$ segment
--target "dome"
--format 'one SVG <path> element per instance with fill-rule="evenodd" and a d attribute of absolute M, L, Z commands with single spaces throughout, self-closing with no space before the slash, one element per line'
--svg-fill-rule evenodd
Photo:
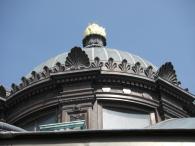
<path fill-rule="evenodd" d="M 109 58 L 113 58 L 114 61 L 120 63 L 122 62 L 122 60 L 126 59 L 129 64 L 134 65 L 135 65 L 135 63 L 139 62 L 142 68 L 146 68 L 150 66 L 152 66 L 154 72 L 158 71 L 157 70 L 157 67 L 147 60 L 144 59 L 137 55 L 135 55 L 131 53 L 115 49 L 104 47 L 90 47 L 88 48 L 86 47 L 82 49 L 85 51 L 89 58 L 90 62 L 93 62 L 96 57 L 97 57 L 101 60 L 100 61 L 104 62 L 108 61 Z M 68 56 L 68 52 L 64 52 L 66 53 L 62 53 L 54 57 L 49 59 L 45 62 L 39 65 L 33 69 L 33 71 L 40 72 L 42 71 L 44 66 L 51 68 L 55 67 L 56 63 L 58 62 L 62 64 L 65 64 L 66 58 Z M 30 73 L 25 77 L 30 77 L 31 75 L 31 73 Z"/>
<path fill-rule="evenodd" d="M 83 51 L 85 57 L 83 57 L 87 60 L 87 64 L 84 64 L 85 67 L 92 65 L 96 60 L 98 57 L 98 60 L 106 65 L 108 61 L 114 62 L 115 66 L 120 65 L 120 64 L 125 62 L 126 63 L 128 67 L 139 66 L 142 71 L 152 69 L 153 74 L 157 71 L 157 67 L 148 61 L 136 55 L 132 54 L 128 52 L 117 50 L 119 49 L 107 48 L 106 45 L 106 33 L 105 28 L 97 24 L 93 23 L 92 23 L 85 29 L 84 33 L 83 44 L 83 48 L 79 48 L 81 53 Z M 54 57 L 39 65 L 32 70 L 37 73 L 38 73 L 42 72 L 44 67 L 47 66 L 51 71 L 55 67 L 57 63 L 60 63 L 61 65 L 66 66 L 65 62 L 66 62 L 69 52 L 67 52 L 58 55 Z M 80 61 L 80 57 L 82 58 L 77 50 L 71 56 L 74 61 L 72 61 L 76 64 L 78 64 L 82 59 Z M 26 77 L 28 78 L 32 76 L 30 72 Z M 69 67 L 70 68 L 73 64 L 70 64 Z M 70 53 L 71 53 L 74 48 L 72 48 Z M 112 71 L 116 71 L 118 70 L 114 70 Z"/>
<path fill-rule="evenodd" d="M 195 115 L 194 96 L 179 87 L 180 83 L 177 79 L 176 72 L 171 62 L 165 62 L 159 69 L 148 61 L 136 55 L 115 49 L 106 47 L 106 37 L 102 34 L 103 28 L 94 24 L 87 27 L 87 34 L 83 39 L 83 47 L 73 47 L 67 53 L 65 52 L 53 57 L 34 68 L 31 73 L 26 76 L 21 78 L 21 83 L 17 85 L 13 83 L 10 93 L 4 100 L 0 99 L 0 106 L 2 107 L 0 113 L 0 118 L 11 124 L 29 131 L 48 131 L 88 129 L 139 129 L 151 126 L 158 122 L 171 118 L 181 118 L 190 117 Z M 5 89 L 2 87 L 0 91 L 0 96 L 5 97 Z M 182 121 L 176 124 L 186 123 Z"/>

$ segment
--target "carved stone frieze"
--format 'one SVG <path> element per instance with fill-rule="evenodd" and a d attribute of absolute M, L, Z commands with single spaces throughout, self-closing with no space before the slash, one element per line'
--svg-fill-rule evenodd
<path fill-rule="evenodd" d="M 113 58 L 109 58 L 108 60 L 109 61 L 105 63 L 105 65 L 107 68 L 108 69 L 112 71 L 117 67 L 117 63 L 114 62 Z"/>
<path fill-rule="evenodd" d="M 130 70 L 130 65 L 127 64 L 127 61 L 128 60 L 124 59 L 121 64 L 118 65 L 118 66 L 122 72 L 128 72 L 126 71 Z"/>
<path fill-rule="evenodd" d="M 130 64 L 129 65 L 126 59 L 125 59 L 120 63 L 117 66 L 117 62 L 114 62 L 113 58 L 109 58 L 107 62 L 103 62 L 97 57 L 95 57 L 94 61 L 91 61 L 91 65 L 89 65 L 89 61 L 88 56 L 86 56 L 85 52 L 80 49 L 82 48 L 75 48 L 77 47 L 73 48 L 66 59 L 66 63 L 65 65 L 60 63 L 61 62 L 57 62 L 55 67 L 54 68 L 50 68 L 46 66 L 43 67 L 43 71 L 39 73 L 32 71 L 31 76 L 32 77 L 26 78 L 24 77 L 20 80 L 22 80 L 22 86 L 17 90 L 15 86 L 11 93 L 13 93 L 35 82 L 46 78 L 50 76 L 51 73 L 64 72 L 68 71 L 69 70 L 74 70 L 95 68 L 100 68 L 103 70 L 115 71 L 119 72 L 123 72 L 134 73 L 140 75 L 145 75 L 145 76 L 150 78 L 154 78 L 154 74 L 155 75 L 152 69 L 153 68 L 149 66 L 149 67 L 145 69 L 141 67 L 141 65 L 138 61 L 132 68 Z M 144 72 L 146 74 L 143 74 L 143 70 Z M 80 56 L 80 60 L 79 58 Z"/>
<path fill-rule="evenodd" d="M 148 66 L 144 71 L 146 76 L 150 78 L 152 78 L 154 74 L 153 69 L 153 67 L 152 66 Z"/>
<path fill-rule="evenodd" d="M 43 69 L 43 73 L 45 77 L 51 76 L 50 75 L 51 70 L 46 66 L 44 66 Z"/>
<path fill-rule="evenodd" d="M 100 62 L 100 61 L 99 57 L 95 57 L 94 62 L 91 63 L 91 67 L 94 68 L 102 67 L 103 66 L 103 62 Z"/>
<path fill-rule="evenodd" d="M 12 91 L 15 92 L 19 90 L 19 88 L 16 84 L 12 83 L 11 88 L 12 86 Z"/>
<path fill-rule="evenodd" d="M 29 82 L 27 78 L 26 77 L 22 77 L 21 79 L 22 81 L 23 87 L 25 87 L 29 85 Z"/>
<path fill-rule="evenodd" d="M 31 71 L 33 72 L 31 73 L 33 81 L 38 81 L 40 79 L 40 75 L 35 71 Z"/>
<path fill-rule="evenodd" d="M 135 63 L 135 64 L 132 68 L 132 69 L 134 72 L 134 73 L 139 75 L 139 74 L 143 72 L 143 68 L 141 66 L 140 62 L 139 62 Z"/>
<path fill-rule="evenodd" d="M 175 85 L 179 85 L 180 83 L 179 81 L 178 83 L 176 72 L 174 69 L 174 68 L 171 62 L 167 62 L 161 66 L 157 72 L 157 78 L 158 76 L 160 77 Z"/>
<path fill-rule="evenodd" d="M 59 61 L 58 63 L 57 61 L 56 66 L 55 68 L 57 72 L 62 72 L 66 69 L 65 68 Z"/>
<path fill-rule="evenodd" d="M 6 97 L 6 91 L 4 87 L 5 86 L 0 85 L 0 97 Z"/>
<path fill-rule="evenodd" d="M 22 85 L 18 86 L 14 84 L 12 87 L 12 93 L 16 92 L 21 89 L 35 82 L 46 78 L 50 76 L 51 73 L 64 72 L 72 70 L 86 69 L 95 68 L 101 68 L 101 70 L 106 70 L 115 72 L 125 72 L 130 74 L 132 73 L 138 75 L 144 76 L 148 78 L 153 79 L 159 76 L 160 77 L 168 81 L 173 84 L 178 85 L 181 83 L 177 81 L 175 70 L 173 69 L 173 65 L 169 62 L 161 66 L 161 67 L 156 74 L 156 71 L 155 73 L 152 66 L 147 66 L 149 67 L 145 68 L 142 67 L 140 62 L 138 62 L 132 65 L 128 63 L 126 59 L 122 60 L 122 62 L 121 63 L 115 62 L 113 58 L 109 58 L 107 62 L 105 61 L 101 61 L 100 58 L 96 57 L 93 61 L 89 61 L 89 59 L 85 51 L 78 47 L 74 47 L 68 55 L 66 59 L 66 60 L 65 64 L 60 64 L 62 63 L 57 62 L 55 67 L 51 68 L 44 66 L 42 72 L 38 73 L 34 71 L 31 73 L 31 77 L 27 78 L 24 77 L 20 80 L 22 80 Z"/>
<path fill-rule="evenodd" d="M 66 56 L 65 67 L 66 67 L 72 70 L 75 70 L 84 68 L 89 67 L 90 64 L 88 56 L 80 47 L 74 47 L 73 49 L 72 47 L 70 54 L 69 52 L 67 58 Z"/>

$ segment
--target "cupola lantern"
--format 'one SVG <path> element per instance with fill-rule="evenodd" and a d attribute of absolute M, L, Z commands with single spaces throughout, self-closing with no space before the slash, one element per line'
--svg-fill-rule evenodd
<path fill-rule="evenodd" d="M 84 32 L 83 47 L 99 47 L 106 46 L 106 33 L 105 28 L 102 27 L 95 23 L 91 23 L 93 24 L 89 24 L 85 30 Z"/>

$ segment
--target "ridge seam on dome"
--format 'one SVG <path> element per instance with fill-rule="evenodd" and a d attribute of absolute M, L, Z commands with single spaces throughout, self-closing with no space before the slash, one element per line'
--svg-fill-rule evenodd
<path fill-rule="evenodd" d="M 59 58 L 60 57 L 64 55 L 67 56 L 65 55 L 69 53 L 66 52 L 64 53 L 63 53 L 59 55 L 58 55 L 53 59 L 55 60 L 52 65 L 51 67 L 54 67 L 56 65 L 57 61 Z"/>
<path fill-rule="evenodd" d="M 159 69 L 154 65 L 153 66 L 155 70 L 157 70 Z"/>
<path fill-rule="evenodd" d="M 139 56 L 135 55 L 136 56 L 142 61 L 146 68 L 147 68 L 147 65 L 143 59 Z"/>
<path fill-rule="evenodd" d="M 131 55 L 128 51 L 127 54 L 129 55 L 133 62 L 134 65 L 135 63 L 135 61 L 132 55 L 132 53 Z"/>
<path fill-rule="evenodd" d="M 148 65 L 152 65 L 152 67 L 155 68 L 153 69 L 157 71 L 158 69 L 159 68 L 150 62 L 151 61 L 146 60 L 145 59 L 145 63 L 147 61 Z"/>
<path fill-rule="evenodd" d="M 95 56 L 94 52 L 94 48 L 92 48 L 92 60 L 94 60 L 94 56 Z"/>
<path fill-rule="evenodd" d="M 58 55 L 54 58 L 54 61 L 51 67 L 55 66 L 55 64 L 57 60 L 57 58 L 62 54 Z"/>
<path fill-rule="evenodd" d="M 103 47 L 104 53 L 105 51 L 106 59 L 108 60 L 109 59 L 108 54 L 105 48 L 106 47 Z"/>
<path fill-rule="evenodd" d="M 122 58 L 118 50 L 114 49 L 114 50 L 118 55 L 121 62 L 122 60 Z"/>

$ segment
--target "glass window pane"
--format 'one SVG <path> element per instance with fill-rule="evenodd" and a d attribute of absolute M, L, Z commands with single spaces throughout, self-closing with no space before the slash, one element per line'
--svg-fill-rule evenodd
<path fill-rule="evenodd" d="M 38 120 L 37 118 L 37 122 L 38 126 L 41 125 L 50 124 L 58 122 L 57 121 L 56 114 L 55 113 L 51 113 L 49 114 L 39 118 Z"/>
<path fill-rule="evenodd" d="M 103 111 L 103 129 L 140 129 L 145 127 L 149 125 L 150 125 L 150 117 L 148 113 L 136 112 L 138 111 L 125 110 L 107 109 L 104 108 Z"/>
<path fill-rule="evenodd" d="M 28 131 L 38 131 L 39 129 L 39 125 L 43 125 L 48 124 L 56 123 L 57 121 L 56 113 L 54 112 L 47 114 L 39 117 L 29 122 L 22 126 L 22 128 Z"/>
<path fill-rule="evenodd" d="M 26 124 L 23 126 L 21 127 L 24 129 L 28 131 L 35 131 L 35 121 L 31 121 L 33 122 L 30 122 Z"/>

